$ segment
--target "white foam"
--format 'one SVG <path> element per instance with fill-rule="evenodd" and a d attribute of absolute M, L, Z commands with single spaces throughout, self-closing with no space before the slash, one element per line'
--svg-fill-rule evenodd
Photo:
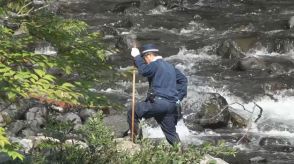
<path fill-rule="evenodd" d="M 160 127 L 159 126 L 154 128 L 147 126 L 143 127 L 143 136 L 147 138 L 163 138 L 165 137 Z M 192 135 L 192 134 L 186 126 L 183 121 L 184 120 L 180 120 L 177 125 L 176 128 L 176 130 L 178 134 L 181 139 L 184 138 L 186 138 Z"/>
<path fill-rule="evenodd" d="M 171 11 L 172 10 L 168 10 L 165 6 L 160 5 L 155 8 L 151 10 L 150 11 L 148 14 L 149 15 L 160 15 L 167 12 Z"/>
<path fill-rule="evenodd" d="M 281 54 L 279 53 L 273 52 L 269 53 L 271 52 L 268 52 L 267 48 L 263 47 L 259 49 L 255 49 L 247 52 L 246 55 L 247 56 L 261 57 L 262 56 L 281 56 Z"/>
<path fill-rule="evenodd" d="M 256 104 L 257 104 L 264 110 L 264 114 L 269 118 L 274 119 L 280 119 L 282 118 L 284 120 L 293 120 L 294 123 L 294 106 L 293 108 L 294 97 L 285 97 L 281 99 L 279 99 L 276 101 L 266 96 L 257 101 L 256 99 Z M 244 104 L 244 107 L 249 109 L 253 109 L 255 105 L 251 102 L 252 103 Z M 236 105 L 235 108 L 238 108 Z"/>
<path fill-rule="evenodd" d="M 195 69 L 193 69 L 194 66 L 201 62 L 206 61 L 215 61 L 219 59 L 219 57 L 215 55 L 210 55 L 209 52 L 210 51 L 213 49 L 213 46 L 206 46 L 196 51 L 194 50 L 189 50 L 185 48 L 187 47 L 181 47 L 178 52 L 177 55 L 175 55 L 165 58 L 168 61 L 174 61 L 172 60 L 180 61 L 180 63 L 178 62 L 176 66 L 178 68 L 186 72 L 195 72 Z"/>
<path fill-rule="evenodd" d="M 182 28 L 180 31 L 181 36 L 182 35 L 189 34 L 189 37 L 191 33 L 202 34 L 204 33 L 202 32 L 208 32 L 215 31 L 215 29 L 214 28 L 210 28 L 206 27 L 203 23 L 195 22 L 196 21 L 191 21 L 186 28 Z"/>

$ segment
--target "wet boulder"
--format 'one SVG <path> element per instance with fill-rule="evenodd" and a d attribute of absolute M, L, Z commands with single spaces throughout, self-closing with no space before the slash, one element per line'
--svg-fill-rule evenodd
<path fill-rule="evenodd" d="M 232 59 L 241 58 L 245 56 L 238 44 L 234 41 L 232 40 L 226 40 L 220 44 L 216 51 L 217 55 L 222 57 L 223 58 L 228 59 Z"/>
<path fill-rule="evenodd" d="M 273 75 L 271 76 L 280 75 L 287 75 L 289 71 L 293 69 L 294 68 L 293 61 L 287 57 L 264 56 L 259 56 L 261 57 L 247 57 L 240 59 L 233 65 L 232 69 L 236 71 L 237 71 L 258 70 L 263 71 L 266 73 Z"/>
<path fill-rule="evenodd" d="M 252 69 L 266 69 L 266 65 L 264 61 L 262 59 L 254 57 L 245 57 L 247 58 L 243 58 L 238 61 L 232 68 L 234 69 L 232 70 L 240 71 L 244 71 Z"/>
<path fill-rule="evenodd" d="M 260 139 L 259 144 L 261 147 L 267 150 L 273 151 L 284 152 L 293 152 L 294 150 L 294 146 L 293 146 L 288 138 L 280 137 L 264 137 Z"/>
<path fill-rule="evenodd" d="M 230 118 L 230 114 L 228 108 L 228 104 L 224 97 L 223 97 L 217 93 L 197 93 L 197 97 L 191 97 L 185 98 L 188 100 L 184 100 L 183 104 L 184 120 L 185 125 L 191 130 L 201 131 L 207 128 L 212 129 L 220 128 L 225 127 L 227 126 Z"/>
<path fill-rule="evenodd" d="M 130 1 L 128 2 L 123 2 L 116 4 L 112 10 L 112 12 L 117 13 L 123 13 L 126 9 L 130 8 L 135 7 L 139 8 L 140 6 L 140 1 Z"/>
<path fill-rule="evenodd" d="M 232 110 L 230 110 L 231 119 L 230 120 L 232 124 L 232 127 L 244 128 L 246 127 L 248 122 L 247 119 L 236 112 Z"/>

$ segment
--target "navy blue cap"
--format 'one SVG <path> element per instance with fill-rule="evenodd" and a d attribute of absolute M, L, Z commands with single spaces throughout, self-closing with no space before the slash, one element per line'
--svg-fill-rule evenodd
<path fill-rule="evenodd" d="M 144 56 L 149 52 L 159 52 L 159 49 L 153 44 L 146 44 L 142 46 L 141 54 L 142 58 Z"/>

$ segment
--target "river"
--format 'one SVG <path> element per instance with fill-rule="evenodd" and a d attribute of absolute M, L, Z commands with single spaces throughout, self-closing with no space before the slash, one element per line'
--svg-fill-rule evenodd
<path fill-rule="evenodd" d="M 141 44 L 148 43 L 153 43 L 159 46 L 160 52 L 165 58 L 186 74 L 189 80 L 188 93 L 192 98 L 194 92 L 211 92 L 218 93 L 224 97 L 233 109 L 253 120 L 258 116 L 255 103 L 263 109 L 263 115 L 257 123 L 252 122 L 248 128 L 226 132 L 208 130 L 204 132 L 195 132 L 188 130 L 183 122 L 179 122 L 177 129 L 182 140 L 186 142 L 200 143 L 209 138 L 228 138 L 228 143 L 240 150 L 236 158 L 227 158 L 229 163 L 248 163 L 251 158 L 258 156 L 266 159 L 268 163 L 294 163 L 293 147 L 294 143 L 294 109 L 293 105 L 294 99 L 294 40 L 293 29 L 290 29 L 289 21 L 294 14 L 294 0 L 288 0 L 162 0 L 158 1 L 154 0 L 87 0 L 83 1 L 69 1 L 60 9 L 65 17 L 83 19 L 89 24 L 92 31 L 98 31 L 102 33 L 108 49 L 109 63 L 114 64 L 118 72 L 131 67 L 130 54 L 125 38 L 129 35 L 134 35 Z M 128 89 L 132 80 L 119 80 L 117 85 L 107 86 L 103 91 L 126 95 L 130 93 Z M 153 138 L 164 137 L 158 128 L 147 127 L 144 132 L 148 137 Z M 230 42 L 229 51 L 244 55 L 241 57 L 221 57 L 226 47 L 222 47 L 226 41 Z M 243 134 L 247 132 L 251 142 L 239 145 L 233 136 L 237 134 Z M 138 85 L 147 86 L 145 80 L 139 79 Z M 121 99 L 121 103 L 127 103 L 125 99 Z M 143 97 L 140 91 L 138 97 Z M 243 107 L 248 110 L 244 112 Z M 234 104 L 236 102 L 243 105 Z"/>

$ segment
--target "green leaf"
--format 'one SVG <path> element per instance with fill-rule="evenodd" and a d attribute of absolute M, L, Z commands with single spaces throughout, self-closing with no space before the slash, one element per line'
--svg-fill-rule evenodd
<path fill-rule="evenodd" d="M 1 74 L 3 72 L 7 72 L 11 70 L 11 68 L 7 67 L 3 67 L 5 68 L 1 68 L 0 70 Z"/>
<path fill-rule="evenodd" d="M 75 86 L 73 84 L 69 83 L 63 83 L 61 87 L 65 88 L 63 87 L 68 88 L 74 88 Z"/>
<path fill-rule="evenodd" d="M 40 78 L 34 74 L 31 75 L 32 79 L 34 79 L 36 81 Z"/>
<path fill-rule="evenodd" d="M 7 93 L 8 99 L 13 100 L 16 98 L 16 94 L 12 92 L 9 92 Z"/>
<path fill-rule="evenodd" d="M 47 80 L 49 81 L 52 82 L 55 80 L 55 77 L 51 75 L 47 74 L 42 78 Z"/>
<path fill-rule="evenodd" d="M 8 156 L 9 156 L 14 160 L 18 158 L 19 159 L 22 161 L 23 161 L 24 157 L 23 155 L 15 151 L 8 151 L 7 154 L 8 152 Z"/>
<path fill-rule="evenodd" d="M 2 75 L 5 77 L 10 77 L 14 75 L 15 73 L 16 72 L 11 70 L 8 72 L 6 72 Z"/>
<path fill-rule="evenodd" d="M 46 73 L 42 70 L 38 69 L 34 69 L 35 72 L 39 77 L 43 77 Z"/>

